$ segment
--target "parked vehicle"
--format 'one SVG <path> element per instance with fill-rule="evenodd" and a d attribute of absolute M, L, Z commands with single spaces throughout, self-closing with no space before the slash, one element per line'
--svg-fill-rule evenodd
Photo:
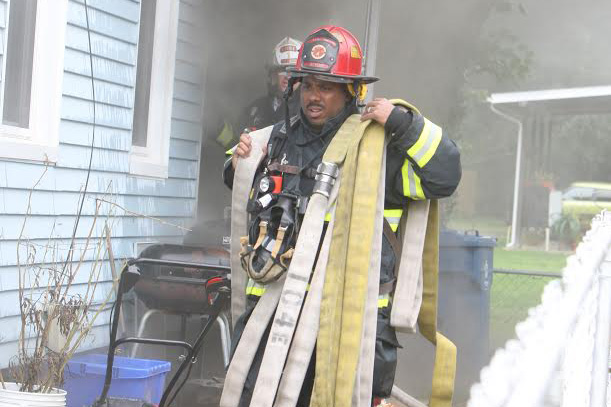
<path fill-rule="evenodd" d="M 562 210 L 563 214 L 571 214 L 578 218 L 581 223 L 589 223 L 593 216 L 599 213 L 604 209 L 611 211 L 611 183 L 593 182 L 575 182 L 562 193 Z"/>

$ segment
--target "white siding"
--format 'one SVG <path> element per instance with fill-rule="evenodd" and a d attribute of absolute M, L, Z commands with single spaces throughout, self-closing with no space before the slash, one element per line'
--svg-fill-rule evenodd
<path fill-rule="evenodd" d="M 0 0 L 0 86 L 4 86 L 4 64 L 6 33 L 7 13 L 8 9 L 6 0 Z"/>

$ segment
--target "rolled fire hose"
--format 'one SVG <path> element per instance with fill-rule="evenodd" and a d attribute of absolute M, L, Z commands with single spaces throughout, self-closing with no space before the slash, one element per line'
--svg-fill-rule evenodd
<path fill-rule="evenodd" d="M 271 126 L 250 133 L 252 146 L 249 157 L 239 159 L 236 166 L 232 191 L 231 236 L 230 244 L 231 288 L 232 296 L 231 309 L 232 322 L 234 326 L 240 315 L 244 314 L 246 297 L 245 291 L 247 280 L 246 275 L 242 267 L 239 253 L 241 248 L 240 237 L 246 235 L 248 217 L 246 206 L 257 169 L 264 156 L 263 148 L 267 145 L 273 126 Z"/>
<path fill-rule="evenodd" d="M 377 218 L 378 192 L 379 187 L 384 145 L 384 129 L 379 124 L 363 122 L 358 128 L 356 138 L 365 133 L 360 144 L 353 143 L 347 151 L 342 172 L 342 181 L 335 216 L 336 225 L 334 229 L 321 306 L 320 323 L 316 352 L 316 372 L 311 404 L 315 406 L 351 406 L 358 375 L 357 370 L 363 346 L 367 349 L 375 347 L 375 335 L 373 343 L 362 343 L 363 321 L 366 306 L 369 270 L 372 256 L 380 258 L 380 253 L 372 253 L 373 236 Z M 368 385 L 359 379 L 358 383 L 370 388 L 371 381 Z M 360 400 L 360 394 L 355 399 Z"/>
<path fill-rule="evenodd" d="M 251 402 L 251 407 L 268 407 L 273 404 L 291 342 L 296 328 L 311 273 L 314 267 L 315 254 L 318 249 L 324 225 L 324 220 L 328 207 L 328 200 L 333 186 L 338 175 L 337 165 L 323 161 L 319 166 L 313 193 L 309 199 L 307 209 L 302 224 L 302 228 L 297 239 L 294 253 L 286 277 L 265 350 Z M 260 325 L 262 321 L 254 321 Z"/>
<path fill-rule="evenodd" d="M 324 283 L 333 227 L 334 223 L 334 208 L 332 208 L 331 218 L 328 224 L 310 286 L 310 291 L 306 299 L 284 369 L 274 407 L 292 407 L 296 406 L 316 342 L 316 336 L 311 333 L 318 333 L 319 323 L 320 305 L 322 297 L 322 288 Z"/>

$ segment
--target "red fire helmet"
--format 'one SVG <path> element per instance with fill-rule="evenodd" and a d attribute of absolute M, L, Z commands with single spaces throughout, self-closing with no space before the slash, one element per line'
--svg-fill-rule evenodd
<path fill-rule="evenodd" d="M 363 76 L 362 71 L 363 54 L 358 41 L 352 33 L 342 27 L 326 25 L 318 28 L 309 34 L 301 47 L 295 67 L 287 69 L 292 77 L 302 77 L 308 75 L 323 76 L 325 80 L 342 83 L 351 83 L 357 81 L 364 84 L 375 82 L 379 78 Z"/>

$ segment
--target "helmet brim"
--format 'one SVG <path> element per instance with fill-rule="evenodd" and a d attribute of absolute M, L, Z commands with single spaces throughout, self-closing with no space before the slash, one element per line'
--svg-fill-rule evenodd
<path fill-rule="evenodd" d="M 318 79 L 332 82 L 341 83 L 352 83 L 356 81 L 366 84 L 372 83 L 377 81 L 380 79 L 376 77 L 357 75 L 345 76 L 312 70 L 306 69 L 299 69 L 292 67 L 287 69 L 287 71 L 291 77 L 295 78 L 299 78 L 311 75 Z"/>

